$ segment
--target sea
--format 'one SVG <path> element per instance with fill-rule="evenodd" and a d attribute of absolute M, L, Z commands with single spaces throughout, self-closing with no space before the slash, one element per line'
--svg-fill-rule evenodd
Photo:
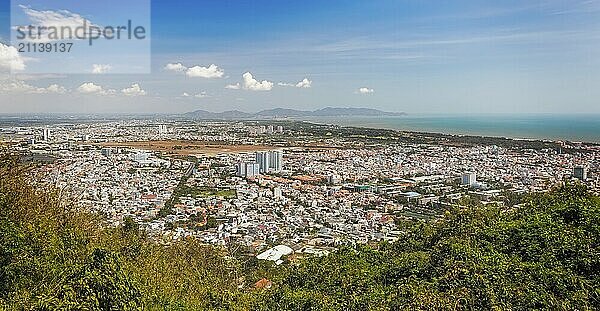
<path fill-rule="evenodd" d="M 388 117 L 312 117 L 306 120 L 317 123 L 373 128 L 379 128 L 420 132 L 482 136 L 511 138 L 516 139 L 555 140 L 566 140 L 574 142 L 583 142 L 600 143 L 600 114 L 556 115 L 473 115 L 412 115 Z"/>

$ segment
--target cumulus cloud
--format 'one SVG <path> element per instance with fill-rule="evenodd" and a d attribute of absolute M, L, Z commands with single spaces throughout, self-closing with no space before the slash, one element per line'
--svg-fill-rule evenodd
<path fill-rule="evenodd" d="M 81 93 L 97 93 L 103 91 L 103 89 L 102 87 L 91 82 L 86 82 L 88 83 L 83 83 L 83 84 L 79 86 L 77 90 Z"/>
<path fill-rule="evenodd" d="M 292 83 L 280 82 L 279 81 L 278 86 L 289 87 L 306 88 L 310 88 L 312 85 L 312 81 L 307 78 L 304 78 L 303 80 L 297 83 Z"/>
<path fill-rule="evenodd" d="M 23 81 L 17 80 L 4 80 L 6 81 L 1 81 L 0 86 L 0 91 L 3 93 L 19 93 L 30 92 L 36 88 L 28 84 Z"/>
<path fill-rule="evenodd" d="M 108 72 L 112 69 L 112 66 L 107 64 L 93 64 L 92 73 L 95 74 L 104 74 Z"/>
<path fill-rule="evenodd" d="M 225 86 L 226 89 L 239 90 L 241 87 L 239 83 L 235 83 L 237 84 L 230 84 Z"/>
<path fill-rule="evenodd" d="M 18 52 L 16 48 L 0 43 L 0 69 L 9 70 L 13 70 L 20 71 L 25 69 L 25 62 L 23 58 Z"/>
<path fill-rule="evenodd" d="M 63 87 L 56 84 L 53 84 L 45 88 L 43 87 L 36 87 L 29 84 L 21 80 L 5 80 L 0 82 L 0 92 L 5 93 L 13 93 L 36 94 L 62 94 L 66 93 L 66 89 Z"/>
<path fill-rule="evenodd" d="M 196 66 L 189 68 L 186 71 L 186 75 L 189 77 L 212 78 L 219 78 L 223 77 L 224 73 L 224 71 L 216 65 L 212 64 L 207 67 L 197 66 Z"/>
<path fill-rule="evenodd" d="M 166 65 L 165 65 L 164 69 L 168 71 L 181 72 L 183 72 L 187 70 L 187 66 L 186 68 L 182 63 L 170 63 Z"/>
<path fill-rule="evenodd" d="M 250 72 L 247 72 L 242 75 L 243 81 L 243 88 L 247 90 L 258 91 L 270 91 L 273 87 L 273 82 L 268 81 L 266 80 L 260 81 L 256 80 Z"/>
<path fill-rule="evenodd" d="M 312 85 L 312 81 L 306 78 L 305 77 L 302 81 L 298 82 L 295 86 L 299 88 L 310 88 Z"/>
<path fill-rule="evenodd" d="M 106 95 L 110 95 L 115 93 L 115 91 L 110 89 L 106 90 L 101 86 L 95 84 L 91 82 L 86 82 L 79 86 L 77 89 L 78 92 L 84 94 Z"/>
<path fill-rule="evenodd" d="M 361 94 L 369 94 L 374 93 L 374 89 L 365 87 L 361 87 L 360 89 L 359 87 L 358 93 Z"/>
<path fill-rule="evenodd" d="M 63 87 L 59 85 L 55 84 L 51 84 L 53 85 L 48 86 L 48 88 L 46 88 L 47 92 L 51 93 L 62 94 L 66 93 L 67 90 Z"/>
<path fill-rule="evenodd" d="M 195 78 L 220 78 L 224 76 L 224 70 L 214 64 L 209 65 L 208 67 L 198 66 L 198 65 L 191 67 L 187 67 L 181 63 L 170 63 L 164 66 L 164 70 L 171 71 L 181 73 L 185 73 L 188 77 Z"/>
<path fill-rule="evenodd" d="M 122 91 L 120 92 L 126 96 L 132 96 L 130 97 L 139 96 L 144 96 L 147 94 L 145 90 L 142 89 L 138 83 L 134 83 L 128 88 L 121 90 Z"/>

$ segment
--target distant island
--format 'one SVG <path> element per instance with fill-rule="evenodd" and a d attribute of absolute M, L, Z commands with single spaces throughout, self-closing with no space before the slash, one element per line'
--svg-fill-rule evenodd
<path fill-rule="evenodd" d="M 363 117 L 368 116 L 404 116 L 407 114 L 403 112 L 389 112 L 368 108 L 343 108 L 327 107 L 321 109 L 312 111 L 278 108 L 260 111 L 256 113 L 248 113 L 236 110 L 233 110 L 221 112 L 211 112 L 204 110 L 198 110 L 183 114 L 184 117 L 196 119 L 251 119 L 274 118 L 286 118 L 309 117 L 336 117 L 359 116 Z"/>

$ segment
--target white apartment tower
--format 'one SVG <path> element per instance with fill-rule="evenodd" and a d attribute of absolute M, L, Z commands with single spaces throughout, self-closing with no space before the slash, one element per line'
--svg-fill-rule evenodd
<path fill-rule="evenodd" d="M 168 131 L 167 125 L 161 124 L 162 125 L 158 125 L 158 131 L 159 135 L 166 134 Z"/>
<path fill-rule="evenodd" d="M 283 169 L 283 151 L 279 150 L 275 150 L 277 151 L 270 151 L 269 154 L 269 170 L 277 173 L 282 171 Z"/>
<path fill-rule="evenodd" d="M 259 163 L 246 163 L 245 174 L 246 177 L 252 177 L 260 174 L 260 168 L 258 164 Z"/>
<path fill-rule="evenodd" d="M 259 166 L 260 170 L 260 173 L 268 173 L 273 172 L 277 173 L 283 171 L 283 151 L 279 150 L 274 151 L 270 151 L 266 152 L 267 151 L 256 152 L 256 162 Z"/>
<path fill-rule="evenodd" d="M 256 152 L 256 163 L 259 165 L 260 173 L 268 173 L 269 171 L 270 166 L 269 159 L 270 161 L 269 152 L 261 151 L 260 152 Z"/>
<path fill-rule="evenodd" d="M 43 135 L 42 133 L 43 139 L 41 140 L 45 141 L 49 141 L 50 140 L 51 132 L 49 128 L 44 128 L 43 131 Z"/>
<path fill-rule="evenodd" d="M 476 174 L 472 172 L 467 172 L 469 173 L 464 173 L 462 176 L 462 185 L 474 186 L 477 184 L 476 175 Z"/>

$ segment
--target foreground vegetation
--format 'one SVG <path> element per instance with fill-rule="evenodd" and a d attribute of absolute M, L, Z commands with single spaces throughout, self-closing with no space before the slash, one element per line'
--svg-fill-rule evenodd
<path fill-rule="evenodd" d="M 532 196 L 518 209 L 506 210 L 495 207 L 475 207 L 447 211 L 443 221 L 404 223 L 405 236 L 396 243 L 379 245 L 376 249 L 367 247 L 344 248 L 323 258 L 299 259 L 276 268 L 248 257 L 238 256 L 231 250 L 205 246 L 192 239 L 165 246 L 151 241 L 129 220 L 118 228 L 104 229 L 98 216 L 75 210 L 56 190 L 40 188 L 28 169 L 9 156 L 0 159 L 0 309 L 12 310 L 350 310 L 447 309 L 451 310 L 600 309 L 600 198 L 591 195 L 581 186 L 567 185 L 548 194 Z M 264 277 L 274 282 L 270 289 L 256 289 L 253 284 Z"/>

